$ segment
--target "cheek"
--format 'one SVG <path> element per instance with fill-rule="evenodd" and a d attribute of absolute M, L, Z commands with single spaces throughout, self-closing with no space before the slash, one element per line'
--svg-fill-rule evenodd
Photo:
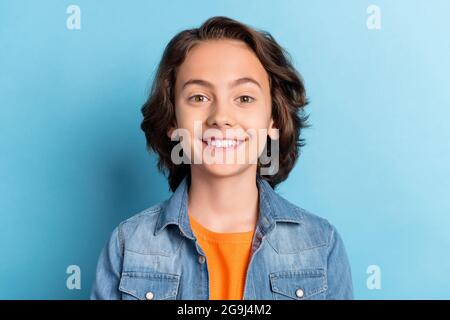
<path fill-rule="evenodd" d="M 244 129 L 248 134 L 251 142 L 251 148 L 257 148 L 259 156 L 264 149 L 267 142 L 267 137 L 269 133 L 270 117 L 266 118 L 265 115 L 260 114 L 256 115 L 256 113 L 253 117 L 249 116 L 244 119 L 241 124 Z"/>
<path fill-rule="evenodd" d="M 179 128 L 186 130 L 188 136 L 182 144 L 184 150 L 190 150 L 194 149 L 194 142 L 202 137 L 202 130 L 203 126 L 202 113 L 197 110 L 193 109 L 195 108 L 178 105 L 176 109 L 177 124 Z"/>
<path fill-rule="evenodd" d="M 271 106 L 271 102 L 266 101 L 265 99 L 261 99 L 261 101 L 247 109 L 243 109 L 241 113 L 240 120 L 242 126 L 256 128 L 258 129 L 263 128 L 267 128 L 269 127 L 272 114 Z"/>
<path fill-rule="evenodd" d="M 192 108 L 188 108 L 187 106 L 183 105 L 177 105 L 175 108 L 175 112 L 178 125 L 178 127 L 184 128 L 189 130 L 193 130 L 195 121 L 200 121 L 202 120 L 201 115 L 198 111 Z"/>
<path fill-rule="evenodd" d="M 246 130 L 254 130 L 258 132 L 263 131 L 268 129 L 270 125 L 270 118 L 266 118 L 265 116 L 260 113 L 256 113 L 254 114 L 248 114 L 241 118 L 239 122 L 240 126 Z"/>

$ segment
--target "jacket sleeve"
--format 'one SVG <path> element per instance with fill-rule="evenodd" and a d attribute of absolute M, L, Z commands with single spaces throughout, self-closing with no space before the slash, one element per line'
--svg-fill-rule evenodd
<path fill-rule="evenodd" d="M 353 288 L 351 270 L 344 244 L 339 234 L 334 226 L 332 227 L 329 244 L 329 251 L 327 265 L 327 280 L 328 286 L 327 295 L 327 299 L 336 300 L 353 299 Z"/>
<path fill-rule="evenodd" d="M 117 300 L 121 299 L 121 294 L 118 289 L 121 275 L 122 264 L 123 258 L 121 234 L 120 226 L 118 226 L 113 231 L 108 242 L 103 249 L 100 255 L 97 265 L 95 279 L 92 287 L 90 299 L 95 300 L 99 299 L 104 300 Z"/>

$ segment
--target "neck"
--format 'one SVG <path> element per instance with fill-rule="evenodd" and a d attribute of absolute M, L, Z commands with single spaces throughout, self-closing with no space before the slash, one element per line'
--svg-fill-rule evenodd
<path fill-rule="evenodd" d="M 254 230 L 258 216 L 259 206 L 259 194 L 256 179 L 256 168 L 251 167 L 247 170 L 236 175 L 223 177 L 214 175 L 191 166 L 191 183 L 189 189 L 188 211 L 189 215 L 208 229 L 217 232 L 245 232 Z"/>

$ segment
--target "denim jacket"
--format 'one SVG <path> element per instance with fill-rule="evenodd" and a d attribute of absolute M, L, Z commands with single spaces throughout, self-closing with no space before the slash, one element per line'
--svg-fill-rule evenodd
<path fill-rule="evenodd" d="M 100 255 L 90 299 L 155 299 L 178 299 L 209 300 L 209 288 L 208 261 L 191 228 L 187 213 L 187 204 L 189 183 L 186 176 L 169 199 L 159 203 L 122 222 L 114 229 L 108 243 Z M 354 298 L 351 271 L 343 242 L 334 226 L 327 221 L 291 203 L 276 193 L 266 181 L 257 174 L 257 183 L 259 191 L 259 215 L 252 242 L 252 252 L 247 269 L 243 299 L 262 300 L 350 299 Z"/>

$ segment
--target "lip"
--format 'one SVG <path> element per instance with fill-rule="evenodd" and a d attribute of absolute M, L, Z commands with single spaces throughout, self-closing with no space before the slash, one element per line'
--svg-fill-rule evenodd
<path fill-rule="evenodd" d="M 227 150 L 232 150 L 236 149 L 242 145 L 247 141 L 247 139 L 227 138 L 216 139 L 215 137 L 210 137 L 212 138 L 205 139 L 201 139 L 202 143 L 205 147 L 214 149 L 215 150 L 224 150 L 229 151 Z M 230 146 L 224 147 L 216 147 L 209 144 L 207 143 L 211 140 L 233 140 L 237 142 L 236 144 Z"/>
<path fill-rule="evenodd" d="M 202 140 L 206 141 L 211 140 L 230 140 L 243 141 L 247 140 L 247 137 L 243 136 L 220 136 L 213 135 L 209 136 L 204 136 L 203 135 Z"/>

